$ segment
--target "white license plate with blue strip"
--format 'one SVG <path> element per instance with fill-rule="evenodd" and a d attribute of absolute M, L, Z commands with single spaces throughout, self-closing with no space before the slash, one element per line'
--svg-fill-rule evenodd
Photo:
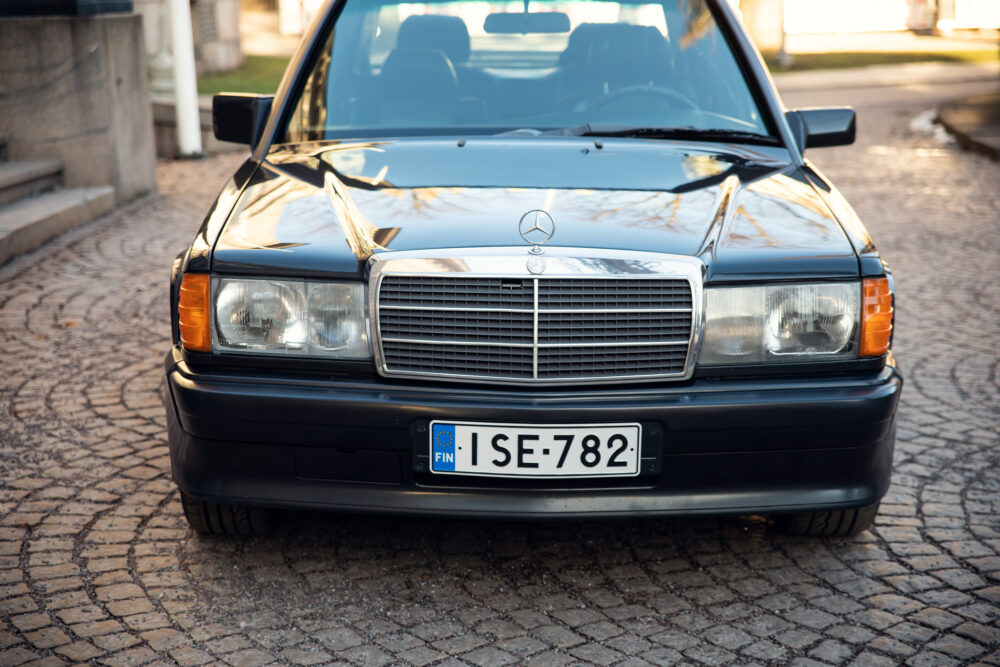
<path fill-rule="evenodd" d="M 474 476 L 552 478 L 630 477 L 639 475 L 641 428 L 639 423 L 559 425 L 479 423 L 432 421 L 430 427 L 430 468 L 433 473 Z"/>

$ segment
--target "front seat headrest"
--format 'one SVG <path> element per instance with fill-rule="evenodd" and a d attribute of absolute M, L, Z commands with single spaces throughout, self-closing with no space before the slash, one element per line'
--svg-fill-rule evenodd
<path fill-rule="evenodd" d="M 377 81 L 377 105 L 380 118 L 383 122 L 405 126 L 417 124 L 441 125 L 455 123 L 459 99 L 457 78 L 450 60 L 441 51 L 426 49 L 393 49 L 385 60 Z"/>
<path fill-rule="evenodd" d="M 402 49 L 433 49 L 442 51 L 455 65 L 462 65 L 468 61 L 470 54 L 470 37 L 465 23 L 460 17 L 439 15 L 413 15 L 404 20 L 399 29 L 396 47 Z"/>

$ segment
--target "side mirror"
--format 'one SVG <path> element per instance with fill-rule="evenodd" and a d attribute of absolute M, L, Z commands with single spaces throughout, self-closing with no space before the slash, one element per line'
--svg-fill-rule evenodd
<path fill-rule="evenodd" d="M 832 107 L 830 108 L 810 108 L 787 111 L 786 116 L 800 149 L 817 148 L 853 144 L 856 136 L 856 112 L 850 107 Z"/>
<path fill-rule="evenodd" d="M 216 138 L 223 141 L 245 144 L 254 147 L 260 139 L 272 106 L 274 95 L 264 95 L 223 93 L 214 95 L 212 107 L 213 129 Z"/>

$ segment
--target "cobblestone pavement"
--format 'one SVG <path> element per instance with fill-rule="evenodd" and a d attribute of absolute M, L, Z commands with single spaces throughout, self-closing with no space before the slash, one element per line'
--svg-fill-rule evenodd
<path fill-rule="evenodd" d="M 901 407 L 894 482 L 873 531 L 852 539 L 794 539 L 775 534 L 763 519 L 506 523 L 288 514 L 277 534 L 265 539 L 205 539 L 188 532 L 169 473 L 161 399 L 161 359 L 168 345 L 166 277 L 170 259 L 188 240 L 234 157 L 160 165 L 161 194 L 136 202 L 0 270 L 0 665 L 86 661 L 117 665 L 146 663 L 416 664 L 746 664 L 759 663 L 893 665 L 1000 664 L 1000 462 L 998 364 L 1000 357 L 1000 166 L 907 128 L 909 120 L 926 107 L 916 97 L 839 92 L 836 101 L 862 103 L 860 143 L 813 155 L 857 206 L 896 271 L 899 315 L 896 350 L 907 380 Z"/>

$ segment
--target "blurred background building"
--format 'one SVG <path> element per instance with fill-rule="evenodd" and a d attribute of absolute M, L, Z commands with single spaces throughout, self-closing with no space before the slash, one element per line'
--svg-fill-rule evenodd
<path fill-rule="evenodd" d="M 993 30 L 1000 28 L 1000 0 L 729 0 L 740 9 L 745 24 L 761 50 L 765 52 L 780 52 L 787 36 L 792 36 L 796 46 L 811 51 L 802 36 L 813 35 L 887 33 L 886 50 L 894 50 L 891 33 L 909 32 L 930 33 L 947 33 L 952 31 Z M 302 34 L 312 18 L 322 7 L 326 0 L 242 0 L 241 28 L 248 52 L 264 55 L 290 54 L 296 43 L 294 38 Z M 821 48 L 829 48 L 820 40 Z"/>
<path fill-rule="evenodd" d="M 199 76 L 236 69 L 244 64 L 244 56 L 240 40 L 240 18 L 241 0 L 191 0 L 191 13 L 196 65 Z M 142 16 L 147 56 L 151 61 L 160 54 L 168 52 L 171 41 L 169 22 L 165 0 L 133 0 L 136 11 Z"/>
<path fill-rule="evenodd" d="M 738 0 L 737 4 L 741 11 L 746 26 L 763 52 L 781 50 L 784 36 L 794 37 L 817 34 L 848 34 L 905 32 L 932 33 L 946 33 L 959 30 L 995 30 L 1000 28 L 1000 0 L 840 0 L 824 2 L 817 0 Z"/>

